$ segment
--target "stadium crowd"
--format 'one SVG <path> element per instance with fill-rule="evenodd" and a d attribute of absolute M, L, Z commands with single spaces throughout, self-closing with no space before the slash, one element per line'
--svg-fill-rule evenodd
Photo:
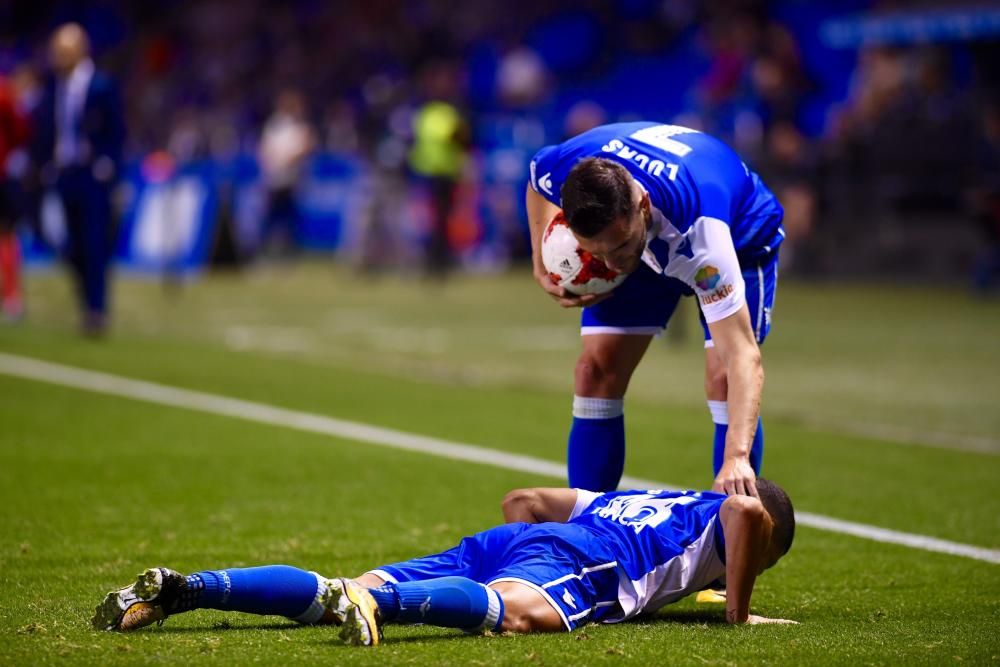
<path fill-rule="evenodd" d="M 184 0 L 164 5 L 103 0 L 85 5 L 53 0 L 0 7 L 0 62 L 20 111 L 30 117 L 41 97 L 47 39 L 57 24 L 76 20 L 89 32 L 99 68 L 118 76 L 124 103 L 126 160 L 139 161 L 153 155 L 174 165 L 251 156 L 261 172 L 268 204 L 236 259 L 295 249 L 297 186 L 313 155 L 341 155 L 364 168 L 377 193 L 350 224 L 356 228 L 349 250 L 364 267 L 397 265 L 409 238 L 421 240 L 430 270 L 458 260 L 488 265 L 528 254 L 527 230 L 519 206 L 530 156 L 539 147 L 605 122 L 649 118 L 703 129 L 725 138 L 759 171 L 784 203 L 789 240 L 784 261 L 802 271 L 830 271 L 825 250 L 877 220 L 889 240 L 877 245 L 878 262 L 911 262 L 910 219 L 940 213 L 952 222 L 977 215 L 992 242 L 978 264 L 980 286 L 991 286 L 997 270 L 997 80 L 986 64 L 997 54 L 995 34 L 970 43 L 941 40 L 864 40 L 838 45 L 817 37 L 826 25 L 858 12 L 893 12 L 896 4 L 858 0 L 847 3 L 657 0 L 563 2 L 543 0 L 511 8 L 501 0 L 382 2 Z M 400 229 L 416 200 L 428 211 L 418 231 Z M 916 3 L 932 11 L 945 3 Z"/>

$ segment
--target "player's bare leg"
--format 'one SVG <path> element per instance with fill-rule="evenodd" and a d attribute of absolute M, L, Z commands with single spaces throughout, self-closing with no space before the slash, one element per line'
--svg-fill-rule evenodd
<path fill-rule="evenodd" d="M 598 398 L 620 399 L 624 397 L 632 375 L 649 346 L 653 336 L 645 335 L 613 334 L 582 335 L 582 349 L 576 364 L 574 379 L 575 392 L 579 396 Z"/>
<path fill-rule="evenodd" d="M 503 631 L 522 633 L 537 632 L 556 632 L 565 631 L 566 627 L 558 613 L 539 592 L 528 586 L 515 582 L 498 582 L 489 586 L 503 598 L 505 611 L 502 626 Z"/>
<path fill-rule="evenodd" d="M 707 401 L 727 401 L 728 385 L 725 365 L 720 356 L 714 347 L 705 347 L 705 375 L 704 384 Z"/>
<path fill-rule="evenodd" d="M 652 335 L 607 334 L 582 335 L 582 349 L 575 368 L 574 381 L 573 425 L 569 437 L 569 486 L 597 491 L 608 491 L 616 488 L 623 472 L 625 453 L 623 399 L 633 373 L 649 346 Z"/>
<path fill-rule="evenodd" d="M 370 572 L 358 576 L 354 580 L 356 583 L 365 588 L 376 588 L 386 583 L 384 579 Z"/>

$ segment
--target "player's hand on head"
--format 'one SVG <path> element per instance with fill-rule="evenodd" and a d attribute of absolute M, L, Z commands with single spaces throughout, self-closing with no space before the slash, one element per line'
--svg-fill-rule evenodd
<path fill-rule="evenodd" d="M 716 478 L 712 488 L 713 491 L 723 493 L 727 495 L 744 495 L 758 497 L 756 486 L 756 476 L 748 460 L 742 457 L 726 458 Z"/>
<path fill-rule="evenodd" d="M 798 622 L 793 620 L 763 617 L 758 615 L 750 614 L 744 624 L 751 625 L 774 624 L 798 624 Z"/>

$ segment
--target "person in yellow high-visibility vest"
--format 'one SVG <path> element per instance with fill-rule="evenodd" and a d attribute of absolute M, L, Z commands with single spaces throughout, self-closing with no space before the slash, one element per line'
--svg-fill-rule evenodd
<path fill-rule="evenodd" d="M 464 168 L 469 140 L 468 125 L 456 107 L 444 101 L 436 100 L 425 103 L 418 111 L 413 120 L 414 142 L 409 154 L 409 165 L 412 172 L 426 181 L 430 192 L 432 211 L 432 225 L 425 255 L 427 271 L 432 274 L 442 275 L 447 272 L 453 260 L 448 239 L 448 221 L 453 207 L 456 188 Z"/>

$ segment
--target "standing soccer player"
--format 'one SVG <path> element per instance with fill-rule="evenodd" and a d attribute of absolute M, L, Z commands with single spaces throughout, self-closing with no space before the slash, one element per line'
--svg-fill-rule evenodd
<path fill-rule="evenodd" d="M 665 328 L 681 296 L 693 295 L 698 299 L 705 336 L 705 390 L 714 425 L 714 490 L 756 496 L 755 480 L 763 455 L 763 432 L 759 412 L 764 375 L 759 347 L 769 331 L 777 276 L 778 248 L 784 237 L 781 205 L 756 174 L 723 142 L 690 128 L 639 121 L 598 127 L 562 143 L 541 149 L 532 160 L 526 202 L 532 237 L 534 276 L 543 289 L 564 307 L 582 307 L 582 350 L 575 368 L 575 393 L 568 449 L 569 486 L 599 491 L 615 490 L 623 473 L 625 452 L 624 398 L 630 378 L 654 336 Z M 628 278 L 610 294 L 574 296 L 552 282 L 541 261 L 541 238 L 546 225 L 561 209 L 582 248 Z"/>

